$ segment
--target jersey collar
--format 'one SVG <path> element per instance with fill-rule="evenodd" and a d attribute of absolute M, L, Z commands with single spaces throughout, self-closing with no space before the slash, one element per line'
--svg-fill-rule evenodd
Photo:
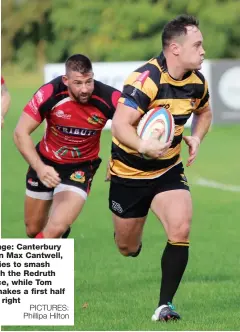
<path fill-rule="evenodd" d="M 171 76 L 168 71 L 166 60 L 166 59 L 163 52 L 161 52 L 159 56 L 157 58 L 158 63 L 162 71 L 162 72 L 166 73 L 170 76 L 172 80 L 176 81 L 178 81 L 171 77 Z M 187 72 L 186 72 L 181 81 L 186 79 L 191 76 L 192 72 L 193 71 L 189 71 Z"/>

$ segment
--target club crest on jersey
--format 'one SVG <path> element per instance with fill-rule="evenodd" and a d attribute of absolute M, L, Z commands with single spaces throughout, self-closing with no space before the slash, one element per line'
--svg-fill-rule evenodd
<path fill-rule="evenodd" d="M 75 171 L 72 175 L 71 173 L 70 179 L 77 182 L 84 183 L 85 181 L 85 173 L 82 171 Z"/>
<path fill-rule="evenodd" d="M 69 127 L 65 127 L 57 125 L 56 124 L 56 129 L 66 135 L 77 136 L 94 136 L 98 133 L 97 132 L 96 130 L 92 130 L 84 128 Z"/>
<path fill-rule="evenodd" d="M 104 124 L 105 119 L 99 117 L 98 115 L 94 114 L 92 116 L 88 118 L 88 122 L 92 124 Z"/>

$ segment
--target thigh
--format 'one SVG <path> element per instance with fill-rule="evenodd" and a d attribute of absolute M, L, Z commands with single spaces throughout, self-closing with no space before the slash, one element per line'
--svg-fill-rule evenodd
<path fill-rule="evenodd" d="M 100 164 L 101 159 L 97 159 L 90 164 L 84 164 L 76 166 L 74 165 L 69 165 L 63 169 L 59 167 L 57 168 L 62 182 L 54 188 L 53 197 L 53 202 L 47 225 L 44 229 L 44 236 L 49 237 L 60 237 L 66 230 L 77 218 L 81 211 L 90 192 L 92 181 L 96 171 Z"/>
<path fill-rule="evenodd" d="M 41 232 L 47 222 L 49 210 L 52 202 L 51 200 L 43 200 L 35 198 L 30 197 L 26 195 L 25 197 L 24 208 L 24 219 L 28 236 L 32 237 L 36 236 L 39 232 Z"/>
<path fill-rule="evenodd" d="M 30 236 L 34 236 L 42 230 L 44 226 L 47 221 L 49 210 L 52 202 L 53 190 L 52 188 L 48 188 L 39 180 L 35 171 L 30 167 L 29 168 L 26 177 L 26 193 L 24 205 L 24 219 L 27 230 L 27 234 Z"/>
<path fill-rule="evenodd" d="M 187 241 L 189 233 L 192 216 L 192 202 L 191 195 L 189 191 L 184 189 L 176 189 L 162 192 L 157 194 L 154 198 L 151 205 L 151 209 L 155 214 L 161 221 L 163 225 L 169 240 L 174 241 Z"/>
<path fill-rule="evenodd" d="M 151 209 L 155 214 L 161 221 L 169 239 L 173 241 L 182 240 L 187 240 L 190 228 L 190 225 L 192 217 L 192 202 L 188 184 L 187 179 L 184 173 L 184 169 L 182 163 L 180 163 L 172 168 L 162 176 L 156 181 L 156 185 L 155 194 L 151 205 Z"/>
<path fill-rule="evenodd" d="M 144 224 L 148 213 L 151 202 L 151 189 L 147 186 L 130 186 L 124 181 L 119 180 L 116 182 L 111 179 L 109 195 L 109 207 L 113 214 L 113 218 L 115 237 L 115 241 L 119 248 L 127 247 L 130 251 L 139 247 L 141 241 Z"/>
<path fill-rule="evenodd" d="M 118 246 L 128 245 L 133 246 L 139 246 L 139 245 L 141 241 L 143 229 L 145 223 L 146 217 L 134 218 L 122 218 L 114 214 L 113 215 L 113 220 L 115 236 L 115 240 Z"/>
<path fill-rule="evenodd" d="M 85 199 L 82 195 L 77 192 L 71 190 L 70 185 L 65 188 L 66 190 L 61 191 L 54 194 L 52 206 L 49 215 L 48 221 L 44 229 L 44 236 L 47 238 L 54 238 L 61 237 L 68 227 L 76 220 L 80 213 L 85 203 Z"/>

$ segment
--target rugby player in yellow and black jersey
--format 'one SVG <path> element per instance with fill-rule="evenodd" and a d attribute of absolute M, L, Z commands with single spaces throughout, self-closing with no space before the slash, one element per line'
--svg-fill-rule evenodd
<path fill-rule="evenodd" d="M 179 314 L 173 308 L 172 301 L 182 277 L 188 261 L 189 233 L 192 216 L 192 201 L 180 154 L 181 148 L 181 143 L 183 139 L 189 148 L 188 166 L 195 161 L 200 143 L 210 127 L 212 116 L 209 104 L 209 95 L 207 82 L 199 70 L 204 59 L 203 38 L 198 26 L 198 22 L 196 18 L 186 15 L 181 15 L 165 25 L 162 35 L 163 52 L 133 72 L 127 79 L 112 122 L 113 143 L 112 148 L 112 155 L 110 163 L 111 181 L 109 199 L 109 206 L 113 214 L 115 240 L 120 252 L 125 256 L 135 257 L 140 253 L 142 232 L 147 215 L 150 208 L 162 223 L 168 238 L 161 262 L 162 276 L 158 306 L 151 319 L 157 321 L 175 320 L 180 318 Z M 176 123 L 175 135 L 173 141 L 165 144 L 159 142 L 158 137 L 154 137 L 148 140 L 141 140 L 136 133 L 136 127 L 141 117 L 149 110 L 159 106 L 167 108 L 172 114 Z M 184 125 L 193 112 L 193 118 L 191 136 L 183 137 Z M 145 159 L 140 156 L 144 153 L 152 159 Z"/>

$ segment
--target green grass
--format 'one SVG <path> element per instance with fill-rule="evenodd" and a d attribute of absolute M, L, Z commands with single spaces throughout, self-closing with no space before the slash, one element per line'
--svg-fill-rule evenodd
<path fill-rule="evenodd" d="M 183 319 L 179 322 L 166 324 L 151 322 L 151 317 L 158 301 L 160 274 L 160 259 L 166 240 L 162 227 L 153 215 L 149 215 L 143 238 L 143 250 L 140 256 L 135 259 L 122 257 L 114 246 L 111 214 L 108 208 L 108 190 L 109 184 L 104 182 L 105 169 L 109 153 L 111 137 L 109 132 L 103 132 L 101 156 L 103 161 L 94 181 L 91 195 L 82 213 L 73 226 L 72 236 L 75 240 L 75 327 L 16 327 L 3 327 L 2 330 L 116 330 L 181 330 L 238 330 L 240 325 L 239 320 L 239 304 L 240 294 L 239 285 L 240 273 L 239 240 L 240 229 L 239 216 L 239 207 L 240 193 L 228 192 L 210 188 L 200 187 L 194 184 L 196 177 L 201 177 L 227 184 L 240 185 L 239 168 L 239 148 L 238 144 L 240 125 L 222 127 L 214 127 L 201 147 L 198 159 L 192 167 L 186 169 L 186 174 L 191 184 L 191 190 L 194 202 L 194 214 L 191 237 L 190 261 L 182 283 L 174 302 Z M 27 88 L 16 87 L 11 89 L 13 101 L 2 134 L 2 237 L 7 238 L 25 237 L 23 218 L 23 202 L 25 190 L 25 175 L 27 166 L 13 144 L 12 133 L 24 105 L 38 86 Z M 34 139 L 41 137 L 41 127 Z M 186 164 L 186 148 L 184 148 L 184 160 Z M 81 308 L 86 301 L 89 308 Z"/>

